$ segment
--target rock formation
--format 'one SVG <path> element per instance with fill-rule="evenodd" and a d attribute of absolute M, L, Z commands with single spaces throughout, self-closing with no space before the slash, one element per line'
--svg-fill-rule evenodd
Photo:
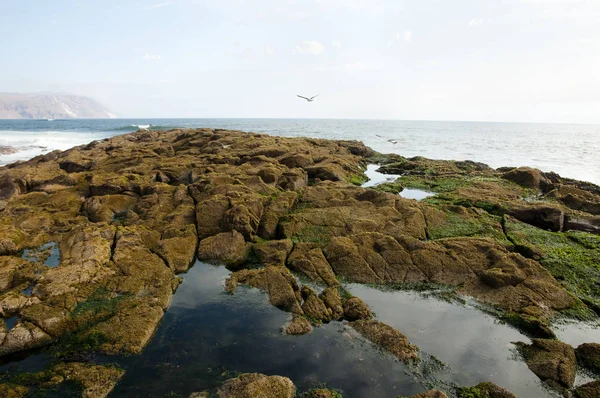
<path fill-rule="evenodd" d="M 457 294 L 470 296 L 495 308 L 499 316 L 535 336 L 553 337 L 551 318 L 556 313 L 594 318 L 600 307 L 600 298 L 591 285 L 600 275 L 596 262 L 600 251 L 600 236 L 596 235 L 600 188 L 533 169 L 494 169 L 472 162 L 439 161 L 378 154 L 358 142 L 278 137 L 232 131 L 175 129 L 168 131 L 142 131 L 91 143 L 63 152 L 54 152 L 0 169 L 0 315 L 5 318 L 17 315 L 20 319 L 10 331 L 0 322 L 0 356 L 70 339 L 94 351 L 110 354 L 138 354 L 151 338 L 181 280 L 177 274 L 187 271 L 196 259 L 225 265 L 233 271 L 225 287 L 233 294 L 240 283 L 264 290 L 272 304 L 292 314 L 283 332 L 294 335 L 303 334 L 324 323 L 343 320 L 369 340 L 404 361 L 418 357 L 418 351 L 401 332 L 376 320 L 362 299 L 348 295 L 341 281 L 390 286 L 424 283 L 449 287 Z M 368 162 L 382 163 L 382 171 L 404 175 L 398 181 L 367 189 L 355 185 Z M 60 265 L 46 265 L 47 254 L 24 258 L 24 250 L 34 250 L 54 241 L 60 250 Z M 425 188 L 438 194 L 422 203 L 389 192 L 404 187 Z M 563 389 L 572 386 L 571 361 L 543 379 L 554 379 Z M 556 343 L 539 343 L 530 352 L 533 363 L 539 363 L 542 350 Z M 253 382 L 231 385 L 246 391 Z M 303 286 L 295 275 L 311 280 Z"/>

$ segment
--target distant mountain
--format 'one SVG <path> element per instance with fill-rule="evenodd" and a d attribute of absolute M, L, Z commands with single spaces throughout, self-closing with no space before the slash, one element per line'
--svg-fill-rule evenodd
<path fill-rule="evenodd" d="M 26 94 L 0 93 L 0 119 L 44 119 L 91 118 L 113 118 L 116 116 L 109 112 L 100 104 L 91 98 L 75 95 L 51 94 Z"/>

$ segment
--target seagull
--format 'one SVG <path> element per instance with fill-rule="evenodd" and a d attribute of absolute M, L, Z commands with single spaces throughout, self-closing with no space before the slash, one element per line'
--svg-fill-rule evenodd
<path fill-rule="evenodd" d="M 398 141 L 392 139 L 388 139 L 387 141 L 395 145 L 395 143 L 396 145 Z"/>
<path fill-rule="evenodd" d="M 309 102 L 311 102 L 319 95 L 317 95 L 310 97 L 310 98 L 298 95 L 297 96 L 306 100 Z"/>

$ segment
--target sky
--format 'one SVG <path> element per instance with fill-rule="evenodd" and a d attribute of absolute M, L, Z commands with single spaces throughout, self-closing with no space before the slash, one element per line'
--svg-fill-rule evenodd
<path fill-rule="evenodd" d="M 36 0 L 24 1 L 0 0 L 0 92 L 54 92 L 80 94 L 95 98 L 120 117 L 240 117 L 506 121 L 521 122 L 600 123 L 600 0 L 141 0 Z M 295 95 L 319 96 L 310 104 Z"/>

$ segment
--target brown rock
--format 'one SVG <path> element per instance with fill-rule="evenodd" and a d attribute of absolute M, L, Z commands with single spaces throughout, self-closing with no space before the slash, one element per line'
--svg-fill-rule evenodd
<path fill-rule="evenodd" d="M 581 363 L 586 367 L 591 370 L 597 373 L 600 373 L 600 344 L 596 343 L 585 343 L 578 346 L 575 351 L 577 359 Z"/>
<path fill-rule="evenodd" d="M 595 398 L 600 397 L 600 380 L 597 380 L 580 386 L 575 389 L 575 398 Z"/>
<path fill-rule="evenodd" d="M 331 310 L 331 320 L 338 320 L 343 317 L 344 313 L 340 296 L 338 289 L 335 287 L 328 287 L 319 296 L 327 308 Z"/>
<path fill-rule="evenodd" d="M 50 344 L 53 340 L 52 338 L 38 327 L 28 322 L 17 323 L 11 330 L 9 330 L 0 346 L 0 356 L 19 351 L 26 350 Z"/>
<path fill-rule="evenodd" d="M 85 171 L 90 169 L 93 163 L 89 162 L 80 162 L 68 160 L 66 160 L 64 161 L 59 162 L 59 167 L 63 170 L 64 170 L 68 173 L 76 173 Z"/>
<path fill-rule="evenodd" d="M 305 168 L 315 163 L 310 155 L 300 154 L 291 154 L 283 157 L 279 159 L 279 163 L 283 164 L 289 168 Z"/>
<path fill-rule="evenodd" d="M 309 392 L 304 394 L 304 398 L 341 398 L 341 394 L 338 392 L 333 390 L 327 389 L 314 389 Z"/>
<path fill-rule="evenodd" d="M 562 342 L 556 340 L 534 339 L 531 345 L 527 345 L 521 342 L 519 346 L 528 366 L 540 379 L 553 387 L 561 389 L 566 389 L 571 388 L 575 380 L 576 362 L 575 351 L 571 346 Z"/>
<path fill-rule="evenodd" d="M 354 321 L 364 319 L 368 319 L 372 318 L 372 314 L 368 307 L 360 298 L 356 297 L 351 297 L 343 303 L 344 317 L 350 321 Z"/>
<path fill-rule="evenodd" d="M 367 339 L 386 350 L 390 352 L 400 360 L 405 361 L 418 358 L 418 351 L 417 347 L 410 344 L 405 336 L 394 328 L 375 320 L 357 320 L 348 324 L 355 329 Z"/>
<path fill-rule="evenodd" d="M 552 188 L 552 184 L 540 170 L 527 167 L 520 167 L 507 172 L 502 175 L 503 178 L 516 183 L 527 188 L 531 188 L 540 190 L 544 192 L 548 192 Z"/>
<path fill-rule="evenodd" d="M 109 395 L 125 372 L 119 368 L 113 367 L 71 362 L 60 364 L 51 370 L 61 376 L 66 380 L 77 382 L 83 387 L 82 398 L 104 398 Z"/>
<path fill-rule="evenodd" d="M 228 266 L 235 267 L 242 264 L 248 257 L 250 249 L 250 244 L 246 243 L 243 236 L 240 232 L 234 230 L 230 232 L 221 233 L 211 237 L 201 240 L 198 249 L 198 259 L 203 261 L 218 262 L 222 263 Z"/>
<path fill-rule="evenodd" d="M 265 266 L 280 266 L 284 267 L 287 259 L 293 248 L 293 244 L 291 240 L 274 240 L 253 245 L 253 249 L 261 264 Z"/>
<path fill-rule="evenodd" d="M 303 243 L 297 243 L 288 259 L 287 265 L 292 270 L 303 274 L 313 281 L 322 282 L 329 286 L 337 286 L 339 284 L 332 269 L 320 248 L 315 248 L 315 244 Z"/>
<path fill-rule="evenodd" d="M 304 301 L 301 307 L 306 317 L 307 317 L 315 323 L 328 322 L 332 319 L 332 313 L 331 309 L 327 308 L 321 300 L 314 290 L 307 286 L 303 286 L 301 291 Z"/>
<path fill-rule="evenodd" d="M 258 232 L 260 237 L 266 239 L 274 239 L 277 234 L 277 228 L 280 218 L 287 214 L 295 206 L 298 196 L 297 192 L 283 192 L 269 202 L 266 207 L 261 220 L 260 223 Z"/>
<path fill-rule="evenodd" d="M 289 378 L 278 376 L 267 376 L 256 373 L 251 374 L 241 374 L 236 378 L 228 380 L 217 392 L 218 398 L 293 398 L 295 395 L 295 387 Z"/>
<path fill-rule="evenodd" d="M 482 382 L 474 387 L 478 389 L 487 395 L 488 398 L 517 398 L 515 394 L 511 393 L 510 391 L 495 384 L 490 382 Z"/>
<path fill-rule="evenodd" d="M 310 322 L 304 316 L 294 315 L 292 319 L 283 329 L 284 333 L 288 335 L 303 335 L 311 332 L 313 328 Z"/>
<path fill-rule="evenodd" d="M 557 206 L 541 204 L 539 205 L 526 205 L 518 203 L 511 204 L 507 214 L 521 221 L 537 227 L 555 232 L 559 232 L 564 230 L 564 224 L 565 215 L 563 210 Z"/>
<path fill-rule="evenodd" d="M 233 292 L 238 283 L 246 284 L 265 291 L 269 294 L 271 304 L 284 310 L 297 314 L 303 314 L 300 304 L 301 297 L 300 293 L 300 289 L 296 280 L 289 272 L 286 268 L 278 267 L 264 267 L 266 268 L 249 270 L 246 269 L 238 271 L 232 274 L 226 284 L 229 288 L 230 292 Z"/>

